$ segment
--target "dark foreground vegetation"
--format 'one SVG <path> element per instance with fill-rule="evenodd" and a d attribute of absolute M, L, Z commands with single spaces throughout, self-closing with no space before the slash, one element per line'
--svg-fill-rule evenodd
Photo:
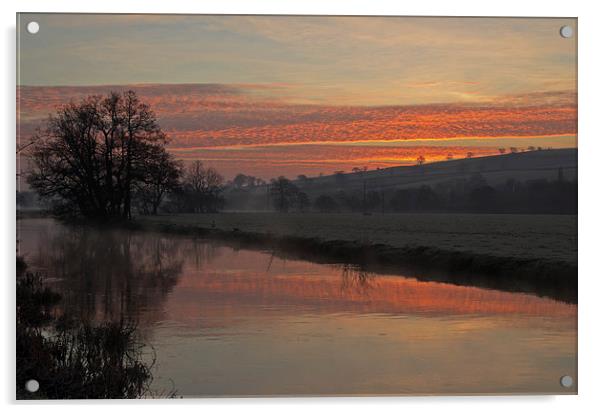
<path fill-rule="evenodd" d="M 81 320 L 71 319 L 67 314 L 57 315 L 55 307 L 62 297 L 44 284 L 42 275 L 28 272 L 23 259 L 17 258 L 16 357 L 17 399 L 114 399 L 150 396 L 149 386 L 152 379 L 151 366 L 143 361 L 143 344 L 140 340 L 135 325 L 124 321 L 94 325 Z M 39 382 L 39 390 L 33 393 L 26 390 L 26 382 L 33 379 Z"/>

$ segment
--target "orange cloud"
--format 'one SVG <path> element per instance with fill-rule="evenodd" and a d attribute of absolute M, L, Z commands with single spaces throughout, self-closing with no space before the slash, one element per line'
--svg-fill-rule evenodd
<path fill-rule="evenodd" d="M 174 146 L 212 146 L 258 144 L 274 144 L 286 142 L 342 142 L 360 140 L 373 140 L 382 141 L 412 139 L 437 139 L 467 137 L 529 136 L 554 135 L 576 133 L 576 109 L 569 107 L 471 107 L 447 105 L 435 106 L 370 108 L 321 108 L 320 116 L 308 116 L 304 113 L 287 123 L 278 121 L 273 123 L 254 126 L 247 125 L 241 126 L 237 125 L 211 130 L 170 130 Z M 313 117 L 318 119 L 303 121 L 303 117 Z"/>
<path fill-rule="evenodd" d="M 474 103 L 454 103 L 406 106 L 355 106 L 305 105 L 292 103 L 295 85 L 283 84 L 240 84 L 236 85 L 206 84 L 144 85 L 73 87 L 19 87 L 17 92 L 20 139 L 25 140 L 47 115 L 66 102 L 92 94 L 104 94 L 111 90 L 133 89 L 156 111 L 161 125 L 170 137 L 170 149 L 180 157 L 202 159 L 228 169 L 228 163 L 247 164 L 251 170 L 264 171 L 270 164 L 275 168 L 296 165 L 307 169 L 297 169 L 298 173 L 328 172 L 332 165 L 345 170 L 365 163 L 372 168 L 411 163 L 419 153 L 432 161 L 445 159 L 449 153 L 458 158 L 467 152 L 466 147 L 445 147 L 429 148 L 427 143 L 458 138 L 478 138 L 484 141 L 501 137 L 532 137 L 576 134 L 577 107 L 575 93 L 566 91 L 536 92 L 527 94 L 495 97 L 486 102 Z M 313 144 L 351 143 L 359 141 L 375 142 L 371 148 L 312 147 Z M 394 148 L 381 143 L 420 140 L 416 148 Z M 469 149 L 477 155 L 496 154 L 496 149 L 472 145 Z M 303 149 L 292 149 L 294 145 L 302 145 Z M 277 150 L 271 146 L 284 146 Z"/>

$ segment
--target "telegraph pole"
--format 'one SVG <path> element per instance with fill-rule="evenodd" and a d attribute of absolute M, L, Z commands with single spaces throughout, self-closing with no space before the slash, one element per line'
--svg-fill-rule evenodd
<path fill-rule="evenodd" d="M 366 182 L 364 179 L 363 184 L 363 213 L 365 216 L 367 212 L 366 207 Z"/>
<path fill-rule="evenodd" d="M 269 211 L 270 209 L 270 188 L 269 184 L 266 183 L 266 210 Z"/>

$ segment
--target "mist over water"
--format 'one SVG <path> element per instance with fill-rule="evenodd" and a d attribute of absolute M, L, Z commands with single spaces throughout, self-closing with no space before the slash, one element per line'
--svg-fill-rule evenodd
<path fill-rule="evenodd" d="M 395 275 L 374 275 L 347 265 L 324 265 L 278 257 L 268 251 L 237 250 L 220 243 L 180 236 L 65 226 L 48 219 L 19 220 L 20 251 L 34 270 L 43 271 L 49 284 L 63 295 L 59 310 L 95 321 L 133 319 L 156 357 L 153 387 L 158 391 L 176 389 L 181 396 L 464 393 L 573 393 L 577 388 L 563 389 L 558 382 L 562 375 L 576 376 L 576 305 L 525 294 L 422 281 Z"/>

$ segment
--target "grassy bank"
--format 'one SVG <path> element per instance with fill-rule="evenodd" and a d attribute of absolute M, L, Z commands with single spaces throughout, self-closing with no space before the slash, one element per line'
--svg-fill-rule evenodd
<path fill-rule="evenodd" d="M 276 253 L 323 263 L 346 263 L 357 264 L 370 271 L 398 273 L 423 279 L 534 293 L 576 303 L 577 295 L 576 218 L 572 216 L 557 216 L 445 214 L 390 214 L 367 216 L 352 214 L 281 214 L 259 213 L 224 213 L 217 214 L 140 217 L 132 225 L 133 229 L 158 231 L 216 239 L 246 248 L 269 249 Z"/>

